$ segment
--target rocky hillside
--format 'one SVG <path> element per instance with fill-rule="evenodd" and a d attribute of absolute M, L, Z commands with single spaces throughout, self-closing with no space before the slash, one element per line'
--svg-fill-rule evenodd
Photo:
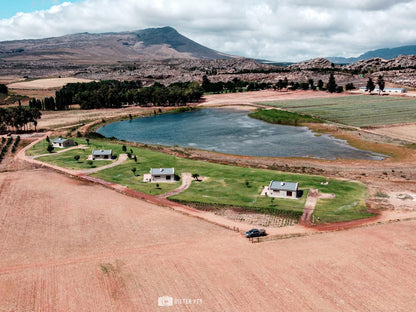
<path fill-rule="evenodd" d="M 401 55 L 395 58 L 387 60 L 380 58 L 374 58 L 366 60 L 361 60 L 355 63 L 351 64 L 345 66 L 345 68 L 352 70 L 362 71 L 366 71 L 370 70 L 375 71 L 395 70 L 400 69 L 411 68 L 416 69 L 416 55 Z"/>
<path fill-rule="evenodd" d="M 97 34 L 83 33 L 51 38 L 31 40 L 24 40 L 0 42 L 0 59 L 7 61 L 38 61 L 43 60 L 78 63 L 106 64 L 124 61 L 156 60 L 169 59 L 173 58 L 178 59 L 226 59 L 231 58 L 231 56 L 212 50 L 193 41 L 180 34 L 174 29 L 170 27 L 164 27 L 162 28 L 154 28 L 130 32 L 110 33 Z"/>

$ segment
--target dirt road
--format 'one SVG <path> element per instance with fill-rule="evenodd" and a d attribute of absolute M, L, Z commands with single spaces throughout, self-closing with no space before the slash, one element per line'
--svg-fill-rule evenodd
<path fill-rule="evenodd" d="M 239 234 L 200 220 L 117 193 L 101 186 L 81 182 L 42 169 L 0 173 L 0 191 L 2 198 L 0 209 L 0 305 L 1 311 L 185 311 L 380 311 L 407 311 L 416 304 L 415 282 L 416 278 L 416 237 L 412 234 L 416 228 L 416 221 L 402 222 L 256 244 L 251 244 Z M 158 307 L 158 298 L 165 295 L 173 297 L 174 305 L 170 308 Z"/>

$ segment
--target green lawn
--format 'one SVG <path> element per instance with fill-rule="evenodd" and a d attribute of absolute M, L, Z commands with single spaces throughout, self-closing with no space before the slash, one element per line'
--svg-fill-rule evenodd
<path fill-rule="evenodd" d="M 132 158 L 120 165 L 97 172 L 91 175 L 111 182 L 117 183 L 142 192 L 154 195 L 165 193 L 178 187 L 182 182 L 168 183 L 159 183 L 159 189 L 155 183 L 143 182 L 143 174 L 149 173 L 150 168 L 175 167 L 175 173 L 180 176 L 182 172 L 198 173 L 202 177 L 207 177 L 205 181 L 199 182 L 193 181 L 190 188 L 182 193 L 172 197 L 173 200 L 192 203 L 241 207 L 248 210 L 257 210 L 262 209 L 296 211 L 300 213 L 303 209 L 309 188 L 317 188 L 322 192 L 336 194 L 336 198 L 328 200 L 319 200 L 314 215 L 320 218 L 322 222 L 333 222 L 357 219 L 370 216 L 366 211 L 364 201 L 367 195 L 366 188 L 363 184 L 332 179 L 326 187 L 320 183 L 326 181 L 326 177 L 287 173 L 270 170 L 256 169 L 191 160 L 177 157 L 159 152 L 127 146 L 127 151 L 133 150 L 133 154 L 137 156 L 137 164 Z M 90 140 L 90 147 L 85 150 L 71 150 L 63 153 L 40 157 L 39 160 L 58 165 L 67 168 L 91 168 L 84 161 L 93 148 L 113 149 L 114 153 L 119 154 L 123 152 L 121 144 L 114 144 L 104 140 Z M 268 185 L 271 180 L 294 182 L 299 182 L 300 189 L 304 191 L 303 196 L 298 200 L 270 198 L 260 195 L 263 186 Z M 45 147 L 41 141 L 28 152 L 43 154 Z M 94 166 L 105 165 L 106 161 L 95 161 Z M 80 144 L 86 144 L 85 139 L 74 139 Z M 78 163 L 73 158 L 77 153 L 81 158 Z M 130 169 L 136 168 L 135 175 Z"/>
<path fill-rule="evenodd" d="M 335 193 L 337 198 L 330 200 L 319 200 L 316 209 L 315 216 L 320 218 L 323 222 L 333 222 L 357 219 L 370 216 L 366 211 L 364 200 L 367 196 L 366 187 L 362 184 L 331 179 L 328 185 L 324 186 L 319 183 L 326 181 L 325 177 L 286 173 L 275 171 L 232 166 L 185 159 L 149 150 L 133 148 L 138 158 L 138 164 L 131 160 L 119 166 L 103 170 L 91 175 L 106 180 L 128 186 L 139 191 L 151 194 L 157 194 L 164 193 L 179 186 L 179 183 L 172 184 L 164 183 L 158 183 L 163 190 L 157 190 L 154 183 L 148 183 L 142 182 L 143 174 L 149 173 L 151 167 L 175 167 L 175 172 L 179 175 L 183 172 L 197 173 L 202 177 L 207 177 L 206 181 L 198 182 L 194 181 L 189 189 L 171 198 L 173 199 L 188 202 L 226 205 L 251 209 L 264 208 L 302 211 L 309 188 L 316 188 L 325 193 Z M 299 200 L 283 199 L 272 199 L 260 195 L 263 186 L 269 184 L 271 180 L 281 180 L 289 182 L 299 182 L 300 188 L 305 192 Z M 131 171 L 132 166 L 137 169 L 135 177 Z M 248 188 L 245 181 L 249 183 Z"/>
<path fill-rule="evenodd" d="M 313 116 L 327 120 L 343 124 L 361 127 L 410 122 L 416 122 L 416 99 L 402 97 L 370 95 L 359 95 L 355 96 L 351 96 L 328 98 L 322 98 L 281 101 L 262 103 L 269 106 L 282 108 L 289 111 Z"/>
<path fill-rule="evenodd" d="M 293 125 L 299 125 L 303 123 L 318 123 L 322 122 L 320 119 L 314 118 L 308 115 L 303 115 L 296 113 L 281 110 L 271 109 L 261 109 L 247 115 L 252 118 L 258 119 L 266 122 L 274 124 Z"/>
<path fill-rule="evenodd" d="M 110 164 L 112 161 L 102 160 L 93 161 L 93 165 L 87 164 L 87 157 L 92 154 L 92 149 L 113 149 L 113 155 L 118 155 L 125 152 L 122 151 L 122 145 L 109 144 L 104 141 L 99 141 L 91 139 L 88 145 L 85 139 L 73 138 L 80 145 L 87 145 L 87 149 L 76 149 L 65 151 L 67 149 L 54 148 L 53 152 L 47 155 L 36 158 L 38 160 L 55 165 L 69 169 L 87 169 L 104 166 Z M 29 156 L 48 154 L 47 148 L 48 144 L 46 139 L 41 141 L 29 149 L 25 154 Z M 74 155 L 79 155 L 80 157 L 79 162 L 74 159 Z M 56 137 L 51 137 L 50 140 L 51 141 Z M 55 152 L 63 151 L 59 153 Z"/>
<path fill-rule="evenodd" d="M 99 160 L 93 161 L 92 165 L 87 163 L 87 157 L 92 154 L 92 149 L 72 149 L 74 150 L 69 150 L 59 154 L 55 153 L 51 153 L 51 155 L 44 156 L 36 158 L 37 160 L 69 169 L 88 169 L 92 168 L 101 167 L 113 162 L 109 160 Z M 79 155 L 80 157 L 79 161 L 76 161 L 74 158 L 75 155 Z"/>

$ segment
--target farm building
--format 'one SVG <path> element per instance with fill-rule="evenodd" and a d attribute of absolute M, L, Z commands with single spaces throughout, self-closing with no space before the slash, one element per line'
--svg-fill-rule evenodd
<path fill-rule="evenodd" d="M 111 160 L 113 156 L 112 154 L 112 150 L 106 150 L 100 149 L 102 150 L 93 150 L 91 156 L 92 160 Z"/>
<path fill-rule="evenodd" d="M 153 182 L 174 182 L 175 180 L 174 172 L 174 168 L 151 168 L 150 173 L 150 181 Z"/>
<path fill-rule="evenodd" d="M 277 181 L 273 181 L 272 179 L 269 186 L 267 195 L 271 197 L 288 198 L 297 199 L 298 191 L 298 183 L 289 182 Z"/>
<path fill-rule="evenodd" d="M 61 138 L 60 137 L 55 139 L 52 142 L 52 146 L 54 147 L 61 148 L 65 148 L 70 146 L 74 146 L 75 144 L 75 142 L 71 139 L 69 139 Z"/>
<path fill-rule="evenodd" d="M 407 89 L 403 88 L 384 88 L 383 93 L 407 93 Z M 366 92 L 367 90 L 367 88 L 365 87 L 360 87 L 360 91 L 362 91 Z M 378 87 L 376 87 L 373 91 L 373 92 L 378 93 L 380 91 Z"/>

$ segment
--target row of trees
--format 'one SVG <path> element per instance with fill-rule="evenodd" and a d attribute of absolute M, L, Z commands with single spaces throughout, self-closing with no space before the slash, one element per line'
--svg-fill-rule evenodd
<path fill-rule="evenodd" d="M 73 103 L 80 104 L 81 109 L 106 108 L 120 108 L 124 104 L 136 104 L 142 106 L 150 106 L 154 105 L 161 106 L 180 106 L 185 105 L 190 102 L 195 102 L 199 101 L 203 94 L 203 90 L 197 82 L 178 82 L 166 86 L 160 83 L 156 83 L 149 87 L 142 87 L 141 81 L 123 81 L 110 80 L 105 81 L 86 83 L 76 83 L 68 84 L 60 90 L 56 92 L 55 105 L 55 109 L 67 109 Z M 41 106 L 48 107 L 48 105 L 40 103 Z M 40 105 L 36 102 L 37 107 Z"/>
<path fill-rule="evenodd" d="M 65 106 L 59 105 L 55 101 L 54 97 L 47 97 L 42 100 L 37 99 L 33 98 L 29 100 L 29 107 L 31 108 L 35 108 L 39 110 L 62 110 L 69 109 L 69 106 Z"/>
<path fill-rule="evenodd" d="M 385 87 L 385 83 L 384 78 L 380 75 L 379 75 L 377 80 L 377 84 L 379 87 L 379 92 L 383 92 Z M 367 80 L 366 91 L 369 91 L 369 93 L 373 92 L 376 86 L 371 77 L 370 77 L 368 81 Z"/>
<path fill-rule="evenodd" d="M 203 76 L 202 87 L 203 91 L 209 93 L 228 93 L 241 92 L 245 89 L 248 91 L 264 90 L 265 89 L 271 88 L 272 84 L 271 83 L 257 82 L 252 82 L 244 81 L 238 78 L 235 78 L 226 82 L 220 81 L 214 83 L 210 81 L 208 77 L 205 75 Z"/>
<path fill-rule="evenodd" d="M 8 131 L 14 131 L 18 132 L 22 130 L 27 130 L 30 123 L 32 123 L 36 132 L 37 120 L 41 118 L 41 112 L 36 108 L 32 108 L 25 106 L 15 106 L 17 107 L 0 108 L 0 133 L 4 133 Z"/>

